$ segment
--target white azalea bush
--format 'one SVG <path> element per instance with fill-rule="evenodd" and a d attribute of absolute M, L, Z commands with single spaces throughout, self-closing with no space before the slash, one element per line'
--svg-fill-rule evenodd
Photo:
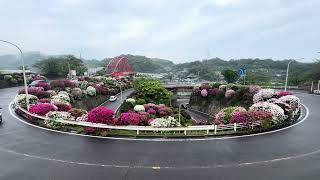
<path fill-rule="evenodd" d="M 180 126 L 180 125 L 177 119 L 173 118 L 175 117 L 168 116 L 167 118 L 159 118 L 153 119 L 149 121 L 150 126 L 155 127 L 175 127 Z"/>
<path fill-rule="evenodd" d="M 139 112 L 145 112 L 145 107 L 142 105 L 135 105 L 134 107 L 134 111 Z"/>
<path fill-rule="evenodd" d="M 293 95 L 285 95 L 287 96 L 283 96 L 278 99 L 281 102 L 289 104 L 292 110 L 296 111 L 299 107 L 300 103 L 300 99 L 297 97 Z"/>
<path fill-rule="evenodd" d="M 128 98 L 127 100 L 126 98 L 126 102 L 133 104 L 137 103 L 136 102 L 136 100 L 132 98 Z"/>
<path fill-rule="evenodd" d="M 26 108 L 27 107 L 26 100 L 27 95 L 25 94 L 20 94 L 16 96 L 15 99 L 15 104 L 24 108 Z M 28 94 L 29 102 L 29 104 L 36 104 L 38 100 L 39 99 L 35 96 L 30 94 Z"/>
<path fill-rule="evenodd" d="M 87 95 L 92 96 L 96 96 L 96 89 L 94 87 L 90 86 L 88 86 L 86 90 Z"/>
<path fill-rule="evenodd" d="M 284 111 L 281 107 L 275 104 L 267 102 L 260 102 L 253 104 L 250 108 L 250 110 L 260 111 L 264 111 L 271 112 L 272 114 L 272 122 L 275 124 L 282 122 L 285 118 Z"/>
<path fill-rule="evenodd" d="M 46 114 L 46 118 L 47 117 L 44 121 L 44 125 L 50 128 L 57 129 L 63 128 L 64 126 L 63 124 L 56 121 L 57 120 L 73 120 L 74 118 L 71 114 L 67 112 L 57 111 L 51 111 Z"/>
<path fill-rule="evenodd" d="M 56 104 L 66 104 L 70 103 L 70 98 L 68 94 L 66 93 L 60 93 L 56 95 L 51 97 L 51 103 Z"/>
<path fill-rule="evenodd" d="M 253 96 L 253 102 L 255 103 L 263 101 L 268 101 L 266 100 L 273 98 L 274 96 L 275 98 L 277 94 L 275 90 L 273 89 L 261 89 L 260 91 Z"/>

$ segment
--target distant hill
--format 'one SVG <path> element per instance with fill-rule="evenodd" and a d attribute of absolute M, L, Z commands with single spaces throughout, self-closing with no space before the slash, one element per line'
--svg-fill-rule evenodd
<path fill-rule="evenodd" d="M 0 69 L 5 69 L 14 70 L 18 69 L 18 67 L 22 65 L 21 63 L 20 56 L 20 55 L 16 54 L 18 55 L 7 54 L 9 55 L 0 55 Z M 24 54 L 24 59 L 25 65 L 29 66 L 30 67 L 37 61 L 47 57 L 39 52 L 27 52 L 25 53 Z"/>
<path fill-rule="evenodd" d="M 126 56 L 128 58 L 129 62 L 129 64 L 133 67 L 136 72 L 137 72 L 158 73 L 171 71 L 172 67 L 176 66 L 175 65 L 172 61 L 168 60 L 161 59 L 155 58 L 149 58 L 145 56 L 133 55 L 127 54 L 129 55 L 123 55 Z M 105 64 L 111 60 L 111 58 L 107 58 L 103 60 L 104 64 Z"/>

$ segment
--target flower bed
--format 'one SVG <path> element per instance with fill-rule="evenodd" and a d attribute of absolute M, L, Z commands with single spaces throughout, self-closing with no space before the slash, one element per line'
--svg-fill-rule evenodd
<path fill-rule="evenodd" d="M 74 81 L 69 82 L 65 80 L 56 81 L 49 86 L 43 85 L 38 87 L 30 88 L 30 94 L 29 96 L 30 104 L 29 112 L 37 117 L 44 117 L 42 125 L 50 128 L 62 130 L 66 128 L 65 124 L 61 123 L 61 119 L 70 122 L 82 122 L 91 123 L 95 127 L 72 126 L 68 128 L 76 128 L 81 129 L 86 133 L 94 134 L 102 132 L 108 134 L 108 130 L 101 128 L 97 128 L 101 124 L 114 127 L 133 127 L 140 126 L 154 128 L 171 128 L 188 127 L 192 128 L 194 124 L 189 116 L 182 110 L 180 116 L 178 109 L 169 106 L 165 104 L 154 104 L 151 99 L 147 101 L 139 96 L 139 93 L 135 93 L 124 101 L 118 112 L 114 112 L 110 109 L 103 107 L 97 107 L 90 110 L 74 108 L 73 103 L 88 98 L 94 98 L 105 93 L 118 92 L 112 86 L 108 87 L 107 83 L 111 83 L 109 77 L 105 84 L 101 78 L 94 77 L 94 84 L 90 79 Z M 248 107 L 234 106 L 225 107 L 215 114 L 215 118 L 209 123 L 207 133 L 211 130 L 217 131 L 217 128 L 221 128 L 225 131 L 232 129 L 240 128 L 249 128 L 257 125 L 263 128 L 267 128 L 274 127 L 291 122 L 296 118 L 300 110 L 300 102 L 298 98 L 290 93 L 278 92 L 268 89 L 261 89 L 256 86 L 249 87 L 245 86 L 227 85 L 213 85 L 205 84 L 194 89 L 193 95 L 205 100 L 210 99 L 220 100 L 226 102 L 238 100 L 238 98 L 242 98 L 243 102 L 249 101 Z M 15 99 L 15 104 L 26 109 L 25 95 L 22 89 Z M 45 98 L 43 94 L 48 94 Z M 101 89 L 109 89 L 106 91 Z"/>

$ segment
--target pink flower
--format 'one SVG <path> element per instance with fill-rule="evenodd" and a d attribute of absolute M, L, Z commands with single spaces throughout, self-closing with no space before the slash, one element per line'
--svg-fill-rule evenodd
<path fill-rule="evenodd" d="M 47 113 L 51 111 L 55 111 L 59 109 L 54 105 L 49 103 L 42 103 L 40 104 L 34 104 L 30 105 L 29 112 L 35 114 L 42 116 L 46 115 Z"/>
<path fill-rule="evenodd" d="M 225 96 L 226 98 L 230 98 L 234 96 L 235 95 L 235 91 L 231 89 L 230 89 L 226 91 Z"/>
<path fill-rule="evenodd" d="M 201 96 L 203 97 L 207 97 L 208 93 L 209 92 L 205 89 L 201 90 Z"/>
<path fill-rule="evenodd" d="M 147 112 L 149 114 L 155 115 L 156 113 L 156 111 L 155 110 L 150 108 Z"/>
<path fill-rule="evenodd" d="M 88 112 L 88 122 L 97 123 L 110 124 L 114 124 L 114 112 L 112 110 L 105 107 L 104 106 L 100 106 L 100 107 L 95 108 Z"/>
<path fill-rule="evenodd" d="M 46 98 L 41 98 L 43 99 L 39 99 L 38 102 L 41 103 L 50 103 L 50 99 Z"/>
<path fill-rule="evenodd" d="M 278 98 L 289 95 L 293 95 L 292 94 L 291 92 L 283 91 L 279 91 L 281 92 L 277 92 L 277 96 Z"/>
<path fill-rule="evenodd" d="M 119 119 L 117 123 L 119 125 L 138 125 L 140 121 L 140 115 L 138 113 L 134 112 L 126 112 L 121 114 Z"/>
<path fill-rule="evenodd" d="M 67 103 L 68 104 L 54 104 L 58 107 L 58 111 L 62 111 L 67 112 L 71 110 L 72 108 L 71 104 Z"/>
<path fill-rule="evenodd" d="M 51 88 L 51 86 L 46 82 L 41 81 L 37 83 L 36 86 L 37 87 L 41 87 L 45 90 L 50 90 Z"/>

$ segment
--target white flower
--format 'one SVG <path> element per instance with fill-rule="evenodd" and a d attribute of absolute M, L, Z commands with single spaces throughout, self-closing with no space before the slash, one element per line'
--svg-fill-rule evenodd
<path fill-rule="evenodd" d="M 260 102 L 253 104 L 250 108 L 250 110 L 265 111 L 271 112 L 272 114 L 272 120 L 276 125 L 279 122 L 284 120 L 285 118 L 284 114 L 284 110 L 279 106 L 275 104 L 267 102 Z"/>
<path fill-rule="evenodd" d="M 150 125 L 153 127 L 173 127 L 180 126 L 179 122 L 178 121 L 178 120 L 173 117 L 170 116 L 166 118 L 157 118 L 150 122 Z"/>
<path fill-rule="evenodd" d="M 144 106 L 142 105 L 135 105 L 134 107 L 134 111 L 140 112 L 144 112 L 145 110 Z"/>
<path fill-rule="evenodd" d="M 46 116 L 48 118 L 54 120 L 73 120 L 74 118 L 69 112 L 59 111 L 51 111 L 47 113 Z"/>
<path fill-rule="evenodd" d="M 261 89 L 260 91 L 253 96 L 253 102 L 256 103 L 261 101 L 265 101 L 275 96 L 276 95 L 276 91 L 272 89 Z"/>
<path fill-rule="evenodd" d="M 279 98 L 279 101 L 285 103 L 289 104 L 292 109 L 295 110 L 299 107 L 300 101 L 301 100 L 297 97 L 293 95 L 285 95 L 287 96 L 283 96 Z"/>
<path fill-rule="evenodd" d="M 86 91 L 89 96 L 96 96 L 96 89 L 94 87 L 90 86 L 88 87 L 87 87 Z"/>
<path fill-rule="evenodd" d="M 127 98 L 129 99 L 126 99 L 126 102 L 134 104 L 136 103 L 135 99 L 131 98 Z"/>
<path fill-rule="evenodd" d="M 70 103 L 70 99 L 69 95 L 68 95 L 64 93 L 60 93 L 62 94 L 58 93 L 60 94 L 51 97 L 51 103 L 56 104 L 65 104 Z"/>
<path fill-rule="evenodd" d="M 27 98 L 26 94 L 20 94 L 16 96 L 15 99 L 15 103 L 20 106 L 22 107 L 26 107 L 26 96 Z M 39 99 L 35 96 L 30 94 L 28 94 L 29 104 L 35 104 L 38 100 Z"/>

